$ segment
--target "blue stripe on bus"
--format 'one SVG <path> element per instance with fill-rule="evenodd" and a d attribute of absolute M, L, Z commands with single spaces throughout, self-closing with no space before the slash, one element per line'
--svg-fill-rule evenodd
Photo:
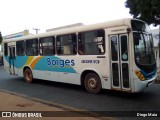
<path fill-rule="evenodd" d="M 146 79 L 150 79 L 154 77 L 156 74 L 157 70 L 155 69 L 156 70 L 151 71 L 153 72 L 147 73 L 142 70 L 139 71 L 144 75 L 144 76 Z"/>

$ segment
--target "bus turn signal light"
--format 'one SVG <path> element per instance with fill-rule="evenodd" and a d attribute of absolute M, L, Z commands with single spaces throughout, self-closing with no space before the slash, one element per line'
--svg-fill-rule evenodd
<path fill-rule="evenodd" d="M 145 78 L 143 74 L 139 71 L 136 70 L 135 73 L 140 80 L 145 80 Z"/>

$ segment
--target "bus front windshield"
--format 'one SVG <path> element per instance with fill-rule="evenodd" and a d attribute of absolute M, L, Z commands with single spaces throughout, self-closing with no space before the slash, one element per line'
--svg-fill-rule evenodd
<path fill-rule="evenodd" d="M 148 25 L 145 23 L 141 21 L 136 20 L 132 20 L 131 23 L 133 34 L 134 45 L 135 59 L 136 64 L 140 67 L 149 66 L 152 68 L 154 68 L 155 64 L 155 57 L 153 47 L 153 39 L 151 33 L 151 32 Z"/>
<path fill-rule="evenodd" d="M 138 33 L 133 33 L 134 43 L 135 55 L 135 59 L 138 64 L 143 65 L 149 65 L 154 64 L 155 60 L 154 52 L 153 49 L 153 45 L 152 36 L 150 34 Z"/>

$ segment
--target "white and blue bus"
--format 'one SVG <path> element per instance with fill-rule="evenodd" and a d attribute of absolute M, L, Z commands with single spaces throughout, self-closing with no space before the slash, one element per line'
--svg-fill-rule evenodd
<path fill-rule="evenodd" d="M 144 22 L 140 20 L 127 18 L 128 19 L 123 19 L 111 21 L 90 25 L 86 25 L 58 30 L 48 32 L 40 34 L 26 36 L 17 38 L 10 39 L 4 40 L 4 67 L 6 71 L 13 75 L 24 76 L 25 80 L 30 83 L 32 82 L 34 78 L 53 81 L 74 84 L 83 85 L 88 92 L 93 93 L 98 93 L 102 89 L 107 89 L 131 92 L 138 92 L 149 86 L 154 83 L 157 73 L 156 62 L 154 53 L 153 48 L 153 42 L 151 32 L 148 25 Z"/>

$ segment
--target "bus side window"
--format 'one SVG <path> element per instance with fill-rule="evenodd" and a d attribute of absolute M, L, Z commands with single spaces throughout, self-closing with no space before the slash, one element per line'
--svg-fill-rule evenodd
<path fill-rule="evenodd" d="M 34 56 L 38 55 L 38 39 L 32 39 L 30 40 L 26 40 L 26 55 L 29 56 Z"/>
<path fill-rule="evenodd" d="M 77 54 L 77 39 L 76 34 L 69 34 L 67 35 L 63 35 L 57 36 L 57 54 L 62 55 L 73 55 Z"/>
<path fill-rule="evenodd" d="M 39 47 L 40 51 L 39 49 L 40 55 L 45 55 L 43 56 L 48 55 L 54 55 L 55 53 L 55 37 L 48 37 L 44 38 L 40 38 L 39 43 Z"/>
<path fill-rule="evenodd" d="M 17 56 L 24 56 L 25 54 L 25 42 L 23 41 L 17 41 L 16 44 L 16 50 Z"/>
<path fill-rule="evenodd" d="M 105 43 L 104 45 L 105 39 L 105 34 L 104 30 L 94 30 L 96 31 L 91 31 L 83 32 L 78 34 L 78 46 L 79 46 L 78 50 L 80 55 L 84 54 L 89 55 L 97 55 L 104 54 L 105 50 Z"/>

